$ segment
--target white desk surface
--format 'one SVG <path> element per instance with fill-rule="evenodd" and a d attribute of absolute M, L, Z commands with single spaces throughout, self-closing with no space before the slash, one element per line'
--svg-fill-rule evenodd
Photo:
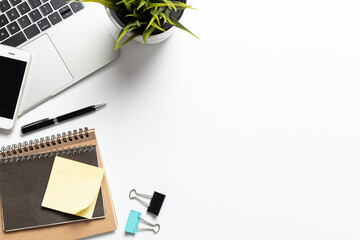
<path fill-rule="evenodd" d="M 119 59 L 20 118 L 12 132 L 1 131 L 0 146 L 87 126 L 96 130 L 120 225 L 118 231 L 87 239 L 155 239 L 159 240 L 206 239 L 287 240 L 360 239 L 360 93 L 360 31 L 360 1 L 334 1 L 316 0 L 294 1 L 283 0 L 233 1 L 209 1 L 191 0 L 198 11 L 188 11 L 183 23 L 202 39 L 198 40 L 179 30 L 169 39 L 161 44 L 144 46 L 133 42 L 123 48 Z M 51 117 L 93 104 L 108 103 L 106 108 L 86 116 L 22 137 L 19 133 L 20 126 L 42 117 Z M 151 193 L 155 190 L 167 195 L 159 217 L 154 219 L 146 213 L 146 208 L 136 201 L 127 199 L 132 187 L 143 193 Z M 148 232 L 138 232 L 135 237 L 123 234 L 130 208 L 142 212 L 145 219 L 162 224 L 158 235 Z"/>

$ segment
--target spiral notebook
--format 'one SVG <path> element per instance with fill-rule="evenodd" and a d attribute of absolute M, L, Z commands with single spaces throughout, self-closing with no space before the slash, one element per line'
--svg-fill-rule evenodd
<path fill-rule="evenodd" d="M 55 156 L 59 156 L 95 166 L 103 166 L 99 153 L 94 129 L 90 130 L 86 128 L 66 133 L 46 137 L 8 146 L 7 148 L 3 147 L 0 152 L 0 174 L 1 206 L 2 212 L 1 217 L 3 230 L 0 234 L 0 239 L 49 239 L 49 236 L 53 236 L 57 239 L 75 239 L 110 231 L 115 230 L 117 226 L 117 222 L 112 202 L 105 175 L 102 183 L 101 190 L 98 196 L 95 209 L 92 220 L 87 221 L 83 218 L 76 216 L 41 207 L 41 202 L 43 198 Z"/>

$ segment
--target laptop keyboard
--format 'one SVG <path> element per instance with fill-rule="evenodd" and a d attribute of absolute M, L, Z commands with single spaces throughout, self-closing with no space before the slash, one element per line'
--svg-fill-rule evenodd
<path fill-rule="evenodd" d="M 0 43 L 6 45 L 15 47 L 23 43 L 67 18 L 84 8 L 83 4 L 79 2 L 74 2 L 68 3 L 69 0 L 0 0 Z"/>

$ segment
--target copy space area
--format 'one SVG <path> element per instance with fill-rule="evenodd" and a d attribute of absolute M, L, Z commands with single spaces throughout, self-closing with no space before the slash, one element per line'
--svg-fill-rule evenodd
<path fill-rule="evenodd" d="M 162 225 L 157 236 L 150 232 L 138 232 L 135 238 L 145 240 L 222 239 L 271 240 L 317 240 L 360 239 L 360 70 L 360 1 L 306 0 L 301 1 L 273 0 L 240 1 L 191 0 L 191 4 L 199 10 L 185 12 L 183 24 L 198 36 L 200 41 L 179 29 L 164 43 L 153 45 L 142 45 L 132 41 L 122 48 L 120 58 L 20 118 L 12 132 L 0 132 L 0 146 L 18 142 L 20 126 L 35 120 L 68 112 L 93 104 L 108 103 L 105 108 L 89 116 L 78 118 L 49 129 L 43 129 L 20 139 L 26 140 L 64 132 L 86 126 L 95 130 L 119 223 L 119 229 L 112 233 L 91 237 L 86 240 L 135 239 L 123 233 L 130 209 L 142 212 L 145 219 Z M 127 198 L 131 188 L 143 193 L 161 192 L 167 194 L 160 215 L 154 218 L 146 214 L 146 207 Z"/>

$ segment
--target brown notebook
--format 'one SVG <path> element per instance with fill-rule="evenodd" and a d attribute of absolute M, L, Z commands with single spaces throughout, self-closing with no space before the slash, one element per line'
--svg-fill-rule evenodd
<path fill-rule="evenodd" d="M 2 199 L 4 204 L 2 215 L 0 219 L 7 230 L 12 230 L 28 228 L 39 226 L 47 226 L 47 227 L 27 229 L 13 232 L 8 232 L 0 231 L 0 239 L 18 240 L 25 239 L 32 239 L 36 240 L 49 239 L 76 239 L 115 230 L 117 227 L 117 221 L 105 174 L 102 184 L 102 197 L 98 197 L 97 204 L 93 217 L 98 219 L 88 221 L 74 222 L 83 219 L 52 211 L 50 215 L 47 210 L 45 215 L 40 213 L 45 209 L 31 209 L 24 207 L 19 207 L 20 213 L 10 203 L 9 199 Z M 0 160 L 4 168 L 11 169 L 11 164 L 16 164 L 20 165 L 22 161 L 25 161 L 23 167 L 35 169 L 41 165 L 43 174 L 38 174 L 47 178 L 46 173 L 49 167 L 53 163 L 40 165 L 40 163 L 53 158 L 56 154 L 63 155 L 67 158 L 89 163 L 89 164 L 103 166 L 98 149 L 94 130 L 80 129 L 79 132 L 75 130 L 66 134 L 43 138 L 8 147 L 7 149 L 2 148 Z M 5 188 L 9 192 L 16 196 L 18 195 L 13 188 Z M 73 223 L 58 225 L 52 225 L 66 222 L 71 222 Z M 105 218 L 101 218 L 104 212 L 104 205 L 106 211 Z M 35 177 L 38 181 L 43 182 L 41 178 Z M 40 192 L 40 196 L 42 191 L 37 188 L 36 192 Z M 36 166 L 30 166 L 26 164 L 35 164 Z M 23 186 L 19 185 L 20 189 L 24 190 Z M 19 206 L 24 206 L 23 201 Z M 26 168 L 18 172 L 22 171 L 26 172 Z M 11 177 L 8 181 L 12 181 Z"/>

